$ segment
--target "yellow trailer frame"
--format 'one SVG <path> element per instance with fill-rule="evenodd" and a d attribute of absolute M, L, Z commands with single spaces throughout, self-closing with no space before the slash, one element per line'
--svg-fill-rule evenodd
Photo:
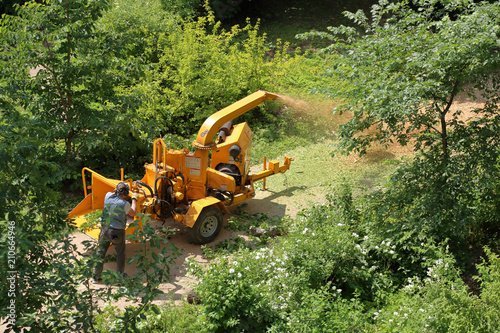
<path fill-rule="evenodd" d="M 239 164 L 233 161 L 242 170 L 240 184 L 236 183 L 234 177 L 226 173 L 216 170 L 216 165 L 229 159 L 229 149 L 235 142 L 249 150 L 253 133 L 245 122 L 234 126 L 227 142 L 219 143 L 214 142 L 214 138 L 223 125 L 250 110 L 265 101 L 276 99 L 278 95 L 263 91 L 258 91 L 215 113 L 205 120 L 199 131 L 196 140 L 191 144 L 196 148 L 194 152 L 187 150 L 176 150 L 168 149 L 163 139 L 155 139 L 153 151 L 153 162 L 145 165 L 146 173 L 141 181 L 124 180 L 124 172 L 122 168 L 120 180 L 107 178 L 88 168 L 83 168 L 82 174 L 85 197 L 80 204 L 73 209 L 68 216 L 76 226 L 81 227 L 87 220 L 86 215 L 104 207 L 104 198 L 107 192 L 112 192 L 120 181 L 128 183 L 131 189 L 135 191 L 142 185 L 150 189 L 150 196 L 144 191 L 140 194 L 137 204 L 137 211 L 151 214 L 152 218 L 159 218 L 156 208 L 158 200 L 156 196 L 157 180 L 168 178 L 170 196 L 185 206 L 184 210 L 172 212 L 171 217 L 175 220 L 191 228 L 195 226 L 199 216 L 208 207 L 214 206 L 223 212 L 229 213 L 227 208 L 241 203 L 254 197 L 255 193 L 254 183 L 261 180 L 265 183 L 266 178 L 272 175 L 287 172 L 293 159 L 285 157 L 284 164 L 280 165 L 278 161 L 264 161 L 263 170 L 255 174 L 249 174 L 250 158 Z M 222 189 L 229 191 L 232 195 L 230 202 L 206 194 L 209 188 Z M 99 228 L 90 228 L 85 232 L 96 239 L 99 234 Z M 87 172 L 91 175 L 91 185 L 87 186 L 85 178 Z M 134 232 L 134 228 L 127 228 L 126 233 L 130 234 Z M 242 156 L 246 156 L 246 149 Z M 155 189 L 154 195 L 151 188 Z M 137 225 L 142 226 L 141 221 Z"/>

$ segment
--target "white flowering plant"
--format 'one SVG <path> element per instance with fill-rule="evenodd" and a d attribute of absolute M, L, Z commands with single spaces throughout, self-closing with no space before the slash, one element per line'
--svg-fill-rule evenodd
<path fill-rule="evenodd" d="M 455 261 L 449 253 L 442 253 L 442 258 L 433 260 L 424 279 L 416 277 L 408 278 L 406 285 L 390 297 L 384 307 L 373 312 L 374 330 L 386 332 L 495 332 L 500 329 L 500 287 L 498 278 L 500 277 L 500 261 L 497 255 L 486 249 L 488 260 L 479 265 L 480 276 L 475 277 L 483 283 L 478 292 L 472 293 L 468 286 L 464 284 L 456 267 Z"/>
<path fill-rule="evenodd" d="M 361 300 L 370 297 L 372 286 L 370 281 L 379 270 L 377 266 L 372 264 L 366 244 L 369 240 L 353 231 L 353 227 L 337 221 L 343 221 L 336 206 L 331 204 L 324 204 L 315 206 L 300 213 L 293 222 L 287 224 L 288 234 L 267 247 L 256 248 L 240 247 L 237 252 L 218 254 L 210 252 L 213 258 L 209 267 L 205 269 L 190 263 L 190 272 L 201 280 L 196 290 L 201 300 L 209 329 L 213 331 L 259 331 L 267 328 L 278 332 L 285 328 L 299 328 L 306 321 L 310 327 L 346 327 L 354 324 L 364 328 L 366 318 L 362 310 Z M 311 314 L 303 309 L 315 309 L 314 319 L 308 318 Z M 326 310 L 326 317 L 321 315 Z"/>

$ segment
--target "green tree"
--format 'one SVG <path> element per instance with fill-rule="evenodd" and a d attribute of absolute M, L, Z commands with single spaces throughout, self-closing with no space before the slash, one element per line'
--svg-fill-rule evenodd
<path fill-rule="evenodd" d="M 115 291 L 113 284 L 92 286 L 91 279 L 93 266 L 98 259 L 93 257 L 94 245 L 87 241 L 84 251 L 78 249 L 72 240 L 71 231 L 66 221 L 67 211 L 60 209 L 64 203 L 59 192 L 53 189 L 53 185 L 61 181 L 62 168 L 55 163 L 45 160 L 47 146 L 43 144 L 43 135 L 38 138 L 30 133 L 40 133 L 39 122 L 33 118 L 18 112 L 13 101 L 2 96 L 0 100 L 0 272 L 3 280 L 0 286 L 0 317 L 7 320 L 8 328 L 15 332 L 46 332 L 50 331 L 70 332 L 122 331 L 136 326 L 137 321 L 144 317 L 143 312 L 157 310 L 151 302 L 162 293 L 158 287 L 160 283 L 169 280 L 169 268 L 177 250 L 173 246 L 165 247 L 167 230 L 158 233 L 150 224 L 147 216 L 142 217 L 146 224 L 143 230 L 139 230 L 129 239 L 141 245 L 128 262 L 135 263 L 138 273 L 126 281 L 120 281 L 114 272 L 104 272 L 103 277 L 111 283 L 117 282 L 123 287 Z M 113 322 L 102 323 L 107 311 L 98 305 L 103 301 L 107 302 L 131 297 L 138 306 L 131 306 L 121 313 L 113 313 Z"/>
<path fill-rule="evenodd" d="M 235 26 L 229 31 L 221 30 L 221 23 L 216 21 L 213 12 L 192 22 L 185 22 L 182 28 L 163 35 L 160 39 L 161 51 L 159 63 L 148 72 L 148 78 L 139 84 L 135 90 L 148 98 L 137 114 L 145 120 L 154 119 L 161 124 L 166 132 L 186 136 L 194 134 L 205 119 L 220 109 L 257 90 L 266 88 L 266 78 L 270 78 L 270 64 L 265 61 L 265 36 L 258 35 L 258 24 L 254 26 L 249 23 L 243 28 Z"/>
<path fill-rule="evenodd" d="M 159 56 L 159 49 L 158 40 L 161 35 L 172 33 L 175 30 L 179 29 L 179 12 L 174 10 L 168 11 L 163 8 L 160 0 L 149 1 L 146 7 L 143 0 L 114 0 L 114 6 L 103 13 L 102 19 L 97 22 L 96 27 L 98 30 L 107 35 L 109 39 L 116 43 L 121 45 L 121 58 L 142 58 L 146 64 L 157 63 Z"/>
<path fill-rule="evenodd" d="M 499 219 L 496 212 L 500 198 L 495 185 L 499 175 L 498 163 L 500 138 L 499 96 L 500 80 L 500 57 L 498 39 L 500 32 L 500 4 L 487 2 L 422 0 L 410 2 L 393 3 L 382 1 L 372 7 L 370 19 L 362 12 L 345 14 L 358 24 L 358 29 L 347 27 L 330 28 L 328 33 L 312 33 L 299 36 L 304 38 L 321 37 L 336 41 L 327 50 L 336 54 L 338 60 L 332 67 L 333 76 L 345 82 L 345 89 L 336 94 L 345 98 L 345 104 L 336 111 L 351 113 L 353 118 L 339 129 L 339 151 L 364 153 L 373 142 L 387 143 L 396 141 L 403 145 L 413 142 L 418 153 L 414 159 L 402 164 L 381 189 L 370 196 L 362 213 L 362 220 L 380 235 L 381 239 L 388 239 L 414 260 L 428 254 L 422 254 L 421 245 L 430 241 L 439 244 L 448 240 L 453 254 L 462 268 L 470 267 L 470 248 L 476 248 L 479 254 L 482 244 L 496 243 Z M 480 101 L 468 120 L 452 106 L 459 96 Z M 393 264 L 402 271 L 414 271 L 415 264 L 401 261 Z M 332 87 L 323 87 L 322 91 L 332 93 Z"/>
<path fill-rule="evenodd" d="M 64 142 L 62 152 L 68 162 L 72 162 L 82 148 L 95 145 L 95 137 L 112 130 L 112 124 L 123 102 L 117 95 L 114 89 L 123 79 L 122 73 L 131 73 L 132 69 L 123 70 L 128 63 L 119 60 L 120 46 L 116 41 L 108 39 L 102 30 L 95 29 L 96 22 L 108 7 L 110 2 L 93 0 L 62 1 L 46 0 L 41 3 L 29 2 L 17 9 L 17 16 L 4 16 L 0 24 L 1 53 L 0 74 L 2 78 L 1 93 L 16 102 L 22 110 L 39 120 L 39 126 L 47 129 L 45 139 L 52 144 L 59 141 Z"/>
<path fill-rule="evenodd" d="M 346 16 L 358 24 L 358 28 L 342 26 L 329 28 L 329 32 L 309 33 L 297 36 L 301 38 L 317 37 L 330 39 L 335 42 L 327 50 L 340 53 L 341 58 L 333 67 L 335 73 L 351 87 L 337 94 L 347 99 L 345 104 L 337 112 L 350 112 L 354 117 L 339 130 L 341 149 L 365 153 L 368 146 L 374 141 L 385 143 L 396 141 L 403 145 L 407 144 L 414 135 L 418 137 L 416 149 L 431 146 L 440 148 L 443 161 L 450 156 L 450 132 L 468 125 L 460 117 L 460 111 L 454 113 L 449 109 L 460 93 L 471 98 L 480 97 L 486 101 L 484 108 L 474 110 L 477 118 L 489 119 L 490 123 L 495 121 L 499 99 L 497 91 L 500 85 L 499 67 L 500 63 L 500 53 L 498 49 L 500 6 L 498 2 L 491 4 L 485 2 L 477 4 L 469 0 L 450 1 L 446 0 L 428 0 L 393 2 L 383 0 L 372 7 L 370 19 L 361 11 L 354 13 L 347 12 Z M 457 13 L 455 19 L 450 19 L 449 12 Z"/>

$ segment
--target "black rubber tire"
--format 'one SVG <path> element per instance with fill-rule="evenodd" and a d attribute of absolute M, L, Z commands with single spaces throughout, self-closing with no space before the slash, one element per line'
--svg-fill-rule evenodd
<path fill-rule="evenodd" d="M 212 241 L 216 238 L 220 231 L 222 227 L 223 221 L 223 214 L 217 207 L 211 206 L 203 209 L 191 230 L 191 235 L 192 241 L 196 244 L 204 244 L 208 243 Z"/>

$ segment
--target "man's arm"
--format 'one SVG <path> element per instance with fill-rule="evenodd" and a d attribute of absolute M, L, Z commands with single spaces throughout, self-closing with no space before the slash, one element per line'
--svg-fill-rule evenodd
<path fill-rule="evenodd" d="M 130 211 L 128 213 L 129 216 L 134 217 L 136 213 L 137 207 L 137 200 L 138 194 L 136 197 L 133 193 L 132 198 L 131 208 Z"/>

